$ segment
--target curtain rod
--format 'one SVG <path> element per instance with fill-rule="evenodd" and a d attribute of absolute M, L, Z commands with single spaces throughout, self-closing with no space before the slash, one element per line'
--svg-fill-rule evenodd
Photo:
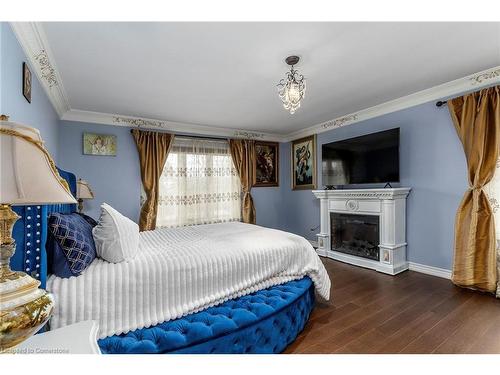
<path fill-rule="evenodd" d="M 201 139 L 214 140 L 221 141 L 226 140 L 229 138 L 221 137 L 214 137 L 204 136 L 186 135 L 180 135 L 172 134 L 177 138 L 192 138 Z M 130 129 L 130 133 L 133 133 L 131 132 L 135 129 Z M 145 130 L 148 131 L 155 131 L 153 130 Z M 140 130 L 142 129 L 137 129 Z"/>
<path fill-rule="evenodd" d="M 479 92 L 483 90 L 483 89 L 487 89 L 491 88 L 496 87 L 497 84 L 493 84 L 492 86 L 487 86 L 482 88 L 475 91 L 467 91 L 467 94 L 474 92 Z M 435 103 L 435 105 L 438 107 L 442 107 L 442 106 L 447 104 L 447 101 L 445 100 L 440 100 Z M 451 100 L 453 99 L 448 99 Z"/>

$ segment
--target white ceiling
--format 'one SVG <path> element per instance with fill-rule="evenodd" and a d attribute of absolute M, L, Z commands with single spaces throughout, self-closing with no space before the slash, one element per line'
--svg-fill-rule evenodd
<path fill-rule="evenodd" d="M 109 113 L 188 123 L 285 134 L 484 70 L 500 64 L 500 23 L 42 23 L 72 109 Z M 298 54 L 302 59 L 297 67 L 307 80 L 307 92 L 301 108 L 293 116 L 283 109 L 275 86 L 287 69 L 283 59 L 290 54 Z"/>

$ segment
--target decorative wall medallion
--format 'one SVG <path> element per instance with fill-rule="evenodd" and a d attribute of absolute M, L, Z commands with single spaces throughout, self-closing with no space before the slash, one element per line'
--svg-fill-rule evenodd
<path fill-rule="evenodd" d="M 49 60 L 48 56 L 45 50 L 41 50 L 39 54 L 35 56 L 35 59 L 38 63 L 40 67 L 41 72 L 41 76 L 47 83 L 50 88 L 58 85 L 55 70 L 51 64 Z"/>
<path fill-rule="evenodd" d="M 322 128 L 326 129 L 331 127 L 336 128 L 343 126 L 350 122 L 355 121 L 359 118 L 358 117 L 357 114 L 352 114 L 354 115 L 351 115 L 340 118 L 333 120 L 328 121 L 322 124 Z"/>
<path fill-rule="evenodd" d="M 114 118 L 113 116 L 113 123 L 120 124 L 127 126 L 134 126 L 139 128 L 144 127 L 148 127 L 167 128 L 167 124 L 166 123 L 162 121 L 152 120 L 147 120 L 138 118 L 134 118 L 120 117 L 115 116 Z"/>
<path fill-rule="evenodd" d="M 235 138 L 236 137 L 251 139 L 262 139 L 264 138 L 264 134 L 262 133 L 252 132 L 240 131 L 236 131 L 234 134 Z"/>
<path fill-rule="evenodd" d="M 498 69 L 493 71 L 479 74 L 473 76 L 469 79 L 471 80 L 473 84 L 480 84 L 484 82 L 485 81 L 499 77 L 500 77 L 500 69 Z"/>
<path fill-rule="evenodd" d="M 347 201 L 346 202 L 346 208 L 351 211 L 355 211 L 358 210 L 359 206 L 359 202 L 356 200 L 349 200 Z"/>

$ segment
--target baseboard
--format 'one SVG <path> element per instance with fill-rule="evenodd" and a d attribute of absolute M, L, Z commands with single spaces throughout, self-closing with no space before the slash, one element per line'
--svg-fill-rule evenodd
<path fill-rule="evenodd" d="M 409 270 L 426 274 L 443 278 L 447 279 L 451 279 L 451 271 L 449 270 L 431 266 L 421 264 L 412 262 L 408 262 L 409 264 Z"/>
<path fill-rule="evenodd" d="M 451 270 L 436 267 L 417 263 L 413 262 L 408 262 L 408 269 L 412 271 L 430 275 L 451 280 L 451 274 L 452 274 Z M 317 241 L 308 240 L 315 249 L 319 256 L 330 258 L 327 251 L 318 249 L 318 245 Z"/>

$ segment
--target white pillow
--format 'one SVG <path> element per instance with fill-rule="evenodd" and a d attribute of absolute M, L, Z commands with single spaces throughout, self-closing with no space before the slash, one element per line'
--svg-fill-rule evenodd
<path fill-rule="evenodd" d="M 139 227 L 135 222 L 124 216 L 104 202 L 101 206 L 101 214 L 98 225 L 94 227 L 92 231 L 96 248 L 97 255 L 105 260 L 109 262 L 116 263 L 131 259 L 135 256 L 138 251 L 139 243 Z"/>

